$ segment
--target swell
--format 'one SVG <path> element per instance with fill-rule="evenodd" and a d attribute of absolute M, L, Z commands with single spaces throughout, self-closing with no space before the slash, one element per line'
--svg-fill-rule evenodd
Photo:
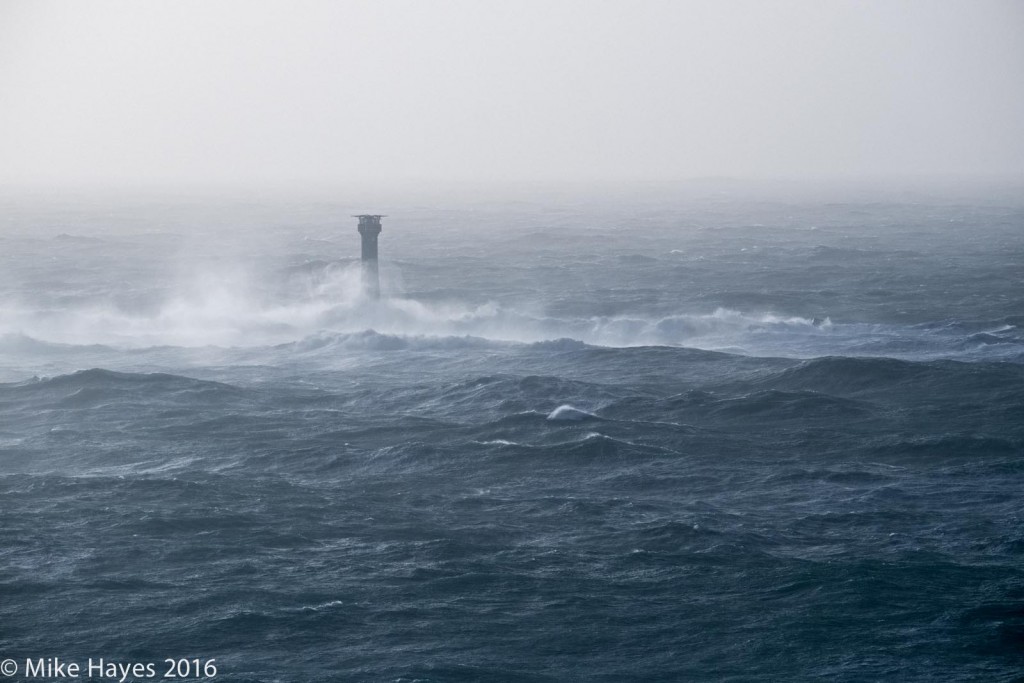
<path fill-rule="evenodd" d="M 806 361 L 765 379 L 763 383 L 776 389 L 793 390 L 817 390 L 842 395 L 851 395 L 865 392 L 911 388 L 917 391 L 944 394 L 953 390 L 971 393 L 982 392 L 1011 395 L 1019 394 L 1024 383 L 1024 365 L 1007 362 L 969 363 L 945 360 L 918 362 L 888 358 L 825 357 Z"/>
<path fill-rule="evenodd" d="M 212 405 L 234 400 L 244 393 L 242 389 L 228 384 L 165 373 L 133 373 L 94 368 L 45 379 L 36 378 L 18 383 L 0 384 L 0 405 L 38 408 L 41 402 L 52 407 L 83 408 L 113 402 L 125 402 L 137 399 L 144 401 L 167 399 L 179 401 L 186 404 Z"/>
<path fill-rule="evenodd" d="M 340 473 L 356 468 L 461 467 L 472 457 L 508 456 L 557 460 L 607 457 L 687 457 L 691 454 L 770 454 L 784 448 L 813 457 L 840 455 L 964 458 L 1016 457 L 1024 442 L 1024 367 L 1014 363 L 912 362 L 891 359 L 825 358 L 808 361 L 756 361 L 744 357 L 659 347 L 620 349 L 570 347 L 556 360 L 539 351 L 548 374 L 478 373 L 473 370 L 496 363 L 488 351 L 476 363 L 463 351 L 437 375 L 425 369 L 399 376 L 387 364 L 326 375 L 316 383 L 263 381 L 260 369 L 237 384 L 164 373 L 129 373 L 96 368 L 45 379 L 0 385 L 0 457 L 5 471 L 120 471 L 137 473 L 196 470 L 303 474 L 331 469 Z M 529 349 L 519 349 L 506 367 L 536 362 Z M 381 371 L 389 374 L 389 382 L 373 383 Z"/>

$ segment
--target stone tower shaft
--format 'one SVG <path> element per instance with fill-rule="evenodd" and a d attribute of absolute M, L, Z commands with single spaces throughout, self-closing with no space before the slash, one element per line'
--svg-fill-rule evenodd
<path fill-rule="evenodd" d="M 378 237 L 382 231 L 381 220 L 385 215 L 357 215 L 353 217 L 359 218 L 358 231 L 361 236 L 361 254 L 362 278 L 364 291 L 370 298 L 379 299 L 380 293 L 378 258 Z"/>

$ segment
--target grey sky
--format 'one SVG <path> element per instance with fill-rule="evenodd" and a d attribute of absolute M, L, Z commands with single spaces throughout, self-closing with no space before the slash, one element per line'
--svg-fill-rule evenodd
<path fill-rule="evenodd" d="M 194 1 L 67 2 L 0 0 L 0 183 L 17 184 L 307 183 L 432 181 L 588 181 L 673 180 L 712 175 L 747 177 L 906 174 L 1024 174 L 1024 2 L 1005 0 L 720 2 L 563 0 L 469 1 Z"/>

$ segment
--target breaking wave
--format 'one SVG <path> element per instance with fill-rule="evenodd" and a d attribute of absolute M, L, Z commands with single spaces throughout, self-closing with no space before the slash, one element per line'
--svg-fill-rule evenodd
<path fill-rule="evenodd" d="M 13 354 L 54 354 L 67 346 L 124 349 L 219 347 L 228 348 L 282 347 L 301 354 L 334 349 L 384 351 L 474 348 L 496 343 L 545 344 L 549 351 L 574 351 L 585 345 L 611 347 L 680 346 L 748 355 L 805 358 L 828 356 L 882 356 L 911 359 L 1020 360 L 1024 355 L 1024 336 L 1016 318 L 987 321 L 946 321 L 917 325 L 846 322 L 720 307 L 708 312 L 681 312 L 668 315 L 550 315 L 544 308 L 490 303 L 428 302 L 397 295 L 374 301 L 361 296 L 357 267 L 323 264 L 298 274 L 271 294 L 257 284 L 258 278 L 237 271 L 197 274 L 186 284 L 146 305 L 126 305 L 107 299 L 44 306 L 7 302 L 0 310 L 0 350 Z"/>

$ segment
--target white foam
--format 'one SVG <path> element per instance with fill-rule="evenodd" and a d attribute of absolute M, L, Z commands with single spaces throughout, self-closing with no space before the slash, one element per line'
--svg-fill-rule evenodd
<path fill-rule="evenodd" d="M 343 267 L 334 265 L 291 276 L 286 296 L 269 296 L 258 275 L 238 266 L 197 267 L 181 275 L 160 301 L 143 311 L 126 309 L 112 302 L 45 308 L 13 303 L 0 304 L 0 348 L 13 354 L 46 353 L 45 343 L 112 346 L 117 348 L 182 347 L 257 347 L 293 344 L 298 353 L 315 353 L 318 349 L 383 350 L 467 348 L 495 342 L 546 343 L 555 351 L 574 351 L 582 344 L 615 347 L 648 346 L 681 346 L 738 353 L 806 358 L 827 355 L 882 355 L 907 358 L 1003 358 L 1021 354 L 1021 344 L 1016 338 L 1003 343 L 964 345 L 965 334 L 954 329 L 855 323 L 718 308 L 711 312 L 683 312 L 662 316 L 551 317 L 540 308 L 502 306 L 497 304 L 426 303 L 394 293 L 376 302 L 362 296 L 358 263 Z M 1003 324 L 990 334 L 1002 334 L 1014 328 Z M 394 291 L 396 276 L 387 281 Z"/>
<path fill-rule="evenodd" d="M 560 406 L 554 410 L 547 416 L 547 420 L 554 421 L 582 421 L 595 419 L 599 419 L 596 415 L 567 404 Z"/>

